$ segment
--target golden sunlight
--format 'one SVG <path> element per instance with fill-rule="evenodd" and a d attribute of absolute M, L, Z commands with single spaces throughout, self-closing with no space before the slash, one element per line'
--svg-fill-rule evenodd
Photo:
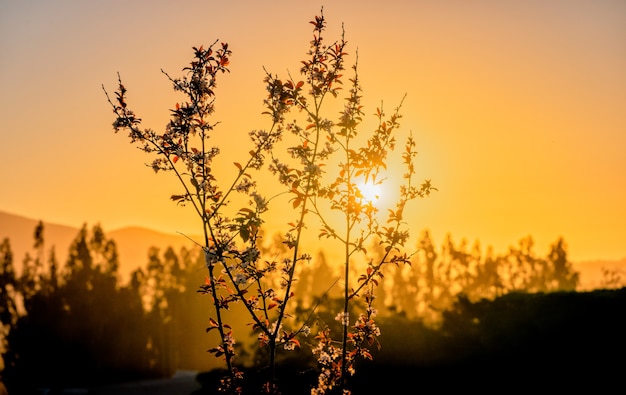
<path fill-rule="evenodd" d="M 380 199 L 382 192 L 381 184 L 372 181 L 368 181 L 357 184 L 357 187 L 364 199 L 368 202 L 374 204 Z"/>

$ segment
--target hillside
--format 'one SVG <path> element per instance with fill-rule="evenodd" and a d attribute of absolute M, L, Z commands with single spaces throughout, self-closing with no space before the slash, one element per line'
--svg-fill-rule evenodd
<path fill-rule="evenodd" d="M 141 227 L 126 227 L 114 230 L 103 229 L 107 237 L 116 241 L 120 258 L 120 271 L 123 281 L 127 279 L 130 272 L 136 268 L 145 265 L 149 248 L 155 246 L 163 249 L 171 245 L 177 251 L 183 246 L 190 247 L 194 245 L 192 241 L 180 234 L 168 234 Z M 12 214 L 0 211 L 0 239 L 9 238 L 13 254 L 14 263 L 19 273 L 21 269 L 21 264 L 27 253 L 34 257 L 33 240 L 34 230 L 39 220 Z M 44 235 L 46 256 L 50 253 L 50 249 L 53 245 L 58 262 L 65 263 L 69 248 L 72 242 L 77 235 L 82 224 L 75 227 L 50 223 L 43 220 L 44 226 Z M 87 224 L 88 229 L 96 224 Z"/>

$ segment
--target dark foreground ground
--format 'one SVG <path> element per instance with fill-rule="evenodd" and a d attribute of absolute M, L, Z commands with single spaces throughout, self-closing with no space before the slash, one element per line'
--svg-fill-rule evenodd
<path fill-rule="evenodd" d="M 87 390 L 83 390 L 85 394 L 94 395 L 189 395 L 202 388 L 200 384 L 196 379 L 198 372 L 190 371 L 179 371 L 171 378 L 158 379 L 141 381 L 115 385 L 104 386 Z"/>
<path fill-rule="evenodd" d="M 354 395 L 366 394 L 461 393 L 477 392 L 482 394 L 555 393 L 626 394 L 626 288 L 618 290 L 587 293 L 510 294 L 493 301 L 475 302 L 461 301 L 445 318 L 443 328 L 430 330 L 402 317 L 397 317 L 381 322 L 381 350 L 374 355 L 374 361 L 359 365 L 356 376 L 351 381 Z M 216 395 L 215 386 L 222 374 L 218 372 L 194 372 L 182 371 L 168 379 L 150 380 L 71 391 L 67 390 L 46 394 L 141 395 Z M 310 388 L 316 381 L 316 372 L 307 365 L 311 362 L 310 356 L 281 363 L 283 370 L 279 372 L 279 383 L 284 395 L 310 394 Z M 259 383 L 254 383 L 255 371 L 248 371 L 247 376 L 251 385 L 244 394 L 259 394 Z"/>
<path fill-rule="evenodd" d="M 535 393 L 626 393 L 626 288 L 617 290 L 586 293 L 510 294 L 493 301 L 476 302 L 460 301 L 452 312 L 446 315 L 443 329 L 431 331 L 401 317 L 382 322 L 381 350 L 374 355 L 374 361 L 360 365 L 352 381 L 354 394 L 400 394 L 426 392 L 451 393 L 477 392 L 484 394 Z M 308 394 L 316 379 L 314 370 L 307 368 L 306 363 L 295 361 L 287 364 L 279 379 L 284 395 Z M 200 395 L 216 394 L 215 385 L 220 376 L 214 372 L 203 372 L 196 376 L 195 387 L 193 381 L 181 382 L 180 393 L 171 387 L 169 394 Z M 258 383 L 245 393 L 258 394 Z M 124 395 L 138 394 L 142 392 L 129 392 Z M 249 372 L 248 377 L 254 377 L 254 372 Z"/>
<path fill-rule="evenodd" d="M 603 363 L 598 366 L 587 365 L 576 368 L 558 366 L 544 367 L 536 370 L 520 368 L 512 366 L 496 366 L 465 368 L 442 366 L 435 368 L 409 368 L 405 366 L 388 366 L 362 370 L 359 378 L 354 381 L 353 394 L 407 394 L 423 392 L 451 393 L 476 392 L 485 394 L 548 393 L 592 393 L 596 394 L 621 393 L 626 389 L 626 373 L 623 355 L 612 364 Z M 131 395 L 202 395 L 217 394 L 215 390 L 201 386 L 202 374 L 198 377 L 194 372 L 182 372 L 169 379 L 150 380 L 83 390 L 66 391 L 62 394 Z M 299 390 L 285 391 L 283 395 L 298 394 L 309 394 L 306 387 Z M 253 395 L 259 391 L 245 392 Z"/>

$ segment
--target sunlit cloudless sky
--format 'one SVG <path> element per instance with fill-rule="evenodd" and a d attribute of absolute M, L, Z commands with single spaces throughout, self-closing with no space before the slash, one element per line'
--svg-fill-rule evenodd
<path fill-rule="evenodd" d="M 535 239 L 537 254 L 546 254 L 550 244 L 562 236 L 567 242 L 571 260 L 618 259 L 626 256 L 626 2 L 620 0 L 476 1 L 147 1 L 24 1 L 5 1 L 0 4 L 0 210 L 70 226 L 101 223 L 105 231 L 131 225 L 144 226 L 167 232 L 199 233 L 199 224 L 192 212 L 176 206 L 168 197 L 180 189 L 170 174 L 155 174 L 143 164 L 151 159 L 128 143 L 125 133 L 114 134 L 111 125 L 114 118 L 101 86 L 113 93 L 119 72 L 128 90 L 129 102 L 148 127 L 163 131 L 169 110 L 179 100 L 160 69 L 176 77 L 191 59 L 193 46 L 208 45 L 217 40 L 228 42 L 232 50 L 230 73 L 221 78 L 217 89 L 216 118 L 221 121 L 215 140 L 233 160 L 249 151 L 247 131 L 270 126 L 262 111 L 264 69 L 283 76 L 297 74 L 312 34 L 310 22 L 323 5 L 329 42 L 338 38 L 344 25 L 351 65 L 357 48 L 366 115 L 382 103 L 389 111 L 404 99 L 402 128 L 413 132 L 419 153 L 416 163 L 419 179 L 431 179 L 438 192 L 412 205 L 409 220 L 414 238 L 428 228 L 437 244 L 449 233 L 454 240 L 476 240 L 500 253 L 530 234 Z"/>

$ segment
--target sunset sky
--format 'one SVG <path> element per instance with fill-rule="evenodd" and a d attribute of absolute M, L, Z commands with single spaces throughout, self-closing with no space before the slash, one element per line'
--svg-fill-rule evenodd
<path fill-rule="evenodd" d="M 111 124 L 115 118 L 100 85 L 114 92 L 119 71 L 128 90 L 129 102 L 148 127 L 163 131 L 170 109 L 178 101 L 161 69 L 176 77 L 191 59 L 193 46 L 208 45 L 218 39 L 229 43 L 232 50 L 230 73 L 219 80 L 215 115 L 221 122 L 215 142 L 235 161 L 249 151 L 247 132 L 270 126 L 262 111 L 264 68 L 283 76 L 297 74 L 312 35 L 310 21 L 323 7 L 328 22 L 327 41 L 338 39 L 343 22 L 352 64 L 357 47 L 366 114 L 371 115 L 382 101 L 389 111 L 407 94 L 403 106 L 402 130 L 413 132 L 419 153 L 416 163 L 419 179 L 431 179 L 438 192 L 412 205 L 411 225 L 414 238 L 427 228 L 438 245 L 448 233 L 458 242 L 464 238 L 502 252 L 530 234 L 536 241 L 536 252 L 543 256 L 560 235 L 568 244 L 571 261 L 626 258 L 626 2 L 621 0 L 473 1 L 180 1 L 26 1 L 5 1 L 0 4 L 0 134 L 0 210 L 50 222 L 74 226 L 100 223 L 106 231 L 136 224 L 167 232 L 200 233 L 196 216 L 168 200 L 179 188 L 170 174 L 156 174 L 143 165 L 151 159 L 129 143 L 125 133 L 114 135 Z"/>

